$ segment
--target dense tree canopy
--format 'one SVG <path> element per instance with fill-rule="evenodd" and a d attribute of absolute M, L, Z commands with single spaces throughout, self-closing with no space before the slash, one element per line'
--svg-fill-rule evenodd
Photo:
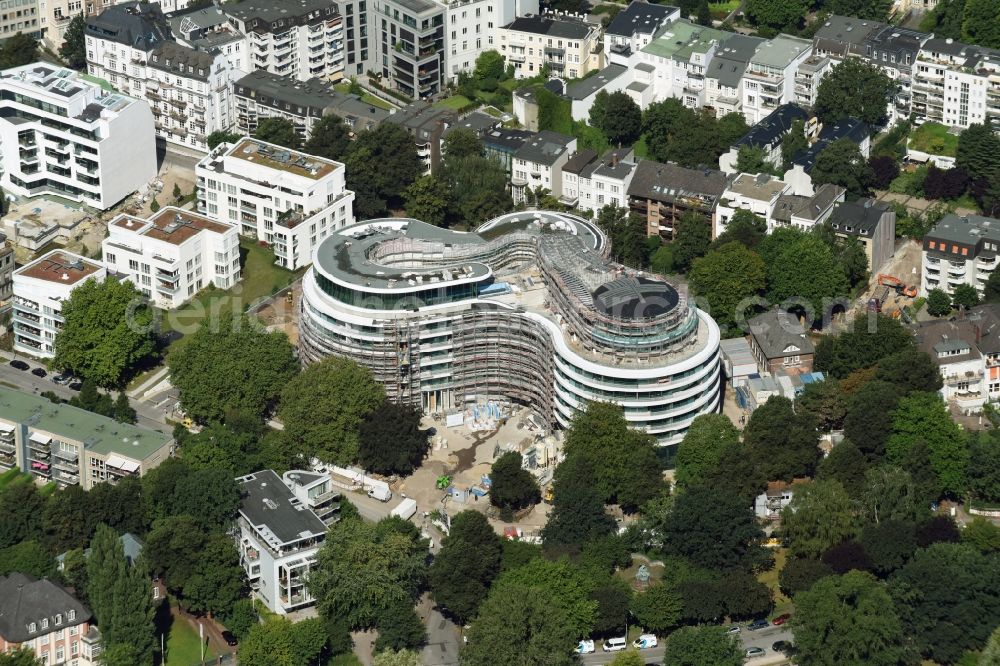
<path fill-rule="evenodd" d="M 705 299 L 710 307 L 709 312 L 719 325 L 727 332 L 745 319 L 743 304 L 751 297 L 759 295 L 765 287 L 765 265 L 760 255 L 738 242 L 731 242 L 710 251 L 703 257 L 695 259 L 688 275 L 689 282 L 696 295 Z"/>
<path fill-rule="evenodd" d="M 857 532 L 853 503 L 838 481 L 818 480 L 811 483 L 796 486 L 791 502 L 782 512 L 781 534 L 790 542 L 789 548 L 792 554 L 801 557 L 818 557 L 829 548 L 855 536 Z"/>
<path fill-rule="evenodd" d="M 287 337 L 281 332 L 266 332 L 247 318 L 221 317 L 216 326 L 203 326 L 167 357 L 172 384 L 180 390 L 182 406 L 189 416 L 202 423 L 223 420 L 228 412 L 236 410 L 248 415 L 262 416 L 274 402 L 282 388 L 298 371 L 298 363 Z"/>
<path fill-rule="evenodd" d="M 834 378 L 830 378 L 823 381 L 810 383 L 805 386 L 803 392 L 796 397 L 794 405 L 796 412 L 804 412 L 812 417 L 820 430 L 825 432 L 842 429 L 847 407 L 847 399 L 838 380 Z"/>
<path fill-rule="evenodd" d="M 846 58 L 841 63 L 836 65 L 823 77 L 818 89 L 814 111 L 824 123 L 832 123 L 848 117 L 859 119 L 871 125 L 880 125 L 886 117 L 888 103 L 895 93 L 896 85 L 878 65 L 869 63 L 862 58 Z"/>
<path fill-rule="evenodd" d="M 815 421 L 808 413 L 796 413 L 790 400 L 781 396 L 774 396 L 753 412 L 744 432 L 744 440 L 760 473 L 768 480 L 781 480 L 790 481 L 795 477 L 812 476 L 821 454 L 818 448 L 818 435 Z"/>
<path fill-rule="evenodd" d="M 294 124 L 288 119 L 275 116 L 260 119 L 253 137 L 259 140 L 292 149 L 300 148 L 301 140 Z"/>
<path fill-rule="evenodd" d="M 886 449 L 890 460 L 898 464 L 902 463 L 912 446 L 919 440 L 926 444 L 930 452 L 931 464 L 943 490 L 956 495 L 964 491 L 969 455 L 967 441 L 949 414 L 946 406 L 937 394 L 916 392 L 901 399 L 892 419 L 893 432 L 887 442 Z"/>
<path fill-rule="evenodd" d="M 244 640 L 240 643 L 239 662 L 241 666 L 298 666 L 315 663 L 324 650 L 326 643 L 326 633 L 320 621 L 315 618 L 293 623 L 284 618 L 275 617 L 254 626 Z"/>
<path fill-rule="evenodd" d="M 143 296 L 131 282 L 108 278 L 103 281 L 90 279 L 74 288 L 62 306 L 63 325 L 56 338 L 54 365 L 105 387 L 118 386 L 142 362 L 151 356 L 156 349 L 152 313 Z"/>
<path fill-rule="evenodd" d="M 581 456 L 572 456 L 566 458 L 555 470 L 553 482 L 553 507 L 542 533 L 546 550 L 558 552 L 577 551 L 585 543 L 610 533 L 614 526 L 613 520 L 605 512 L 604 500 L 593 482 L 594 472 L 588 461 Z"/>
<path fill-rule="evenodd" d="M 281 401 L 278 414 L 285 426 L 284 432 L 308 457 L 316 457 L 328 463 L 347 464 L 358 458 L 359 444 L 359 428 L 367 415 L 382 406 L 386 400 L 384 390 L 372 377 L 369 371 L 351 360 L 337 356 L 331 356 L 308 367 L 286 384 L 281 393 Z"/>
<path fill-rule="evenodd" d="M 726 632 L 725 628 L 720 626 L 688 626 L 674 631 L 666 641 L 663 665 L 668 666 L 740 666 L 744 663 L 742 651 L 738 641 Z"/>
<path fill-rule="evenodd" d="M 728 416 L 720 414 L 705 414 L 695 418 L 678 447 L 675 462 L 674 482 L 679 486 L 695 485 L 706 481 L 710 474 L 717 469 L 722 455 L 727 448 L 738 445 L 739 441 L 739 433 Z"/>
<path fill-rule="evenodd" d="M 519 510 L 536 503 L 541 499 L 538 484 L 533 475 L 522 467 L 523 459 L 520 453 L 514 451 L 510 451 L 503 454 L 493 462 L 490 475 L 492 483 L 489 496 L 492 504 L 502 509 L 510 511 Z"/>
<path fill-rule="evenodd" d="M 591 108 L 589 116 L 590 125 L 600 129 L 612 145 L 631 145 L 638 139 L 642 129 L 642 113 L 638 105 L 623 90 L 611 93 L 601 90 L 597 95 Z"/>
<path fill-rule="evenodd" d="M 817 347 L 814 364 L 817 370 L 827 372 L 838 378 L 843 379 L 856 370 L 872 366 L 886 357 L 914 346 L 913 336 L 899 321 L 879 315 L 864 317 L 857 317 L 854 321 L 851 329 L 836 336 L 824 336 Z"/>
<path fill-rule="evenodd" d="M 597 602 L 590 596 L 596 587 L 594 578 L 565 558 L 555 561 L 540 558 L 532 560 L 523 566 L 503 573 L 494 584 L 494 590 L 501 590 L 506 587 L 512 587 L 516 589 L 529 589 L 533 595 L 540 593 L 551 599 L 552 610 L 563 615 L 571 629 L 568 636 L 587 636 L 592 629 L 597 617 Z M 486 611 L 485 603 L 480 609 L 480 615 Z"/>
<path fill-rule="evenodd" d="M 331 114 L 323 117 L 313 125 L 308 139 L 303 147 L 304 151 L 310 154 L 333 160 L 342 160 L 350 147 L 350 129 L 341 117 Z"/>
<path fill-rule="evenodd" d="M 761 563 L 764 558 L 761 543 L 764 535 L 754 519 L 752 507 L 740 496 L 728 490 L 705 485 L 691 487 L 678 495 L 664 526 L 664 548 L 667 553 L 685 558 L 698 565 L 714 569 L 749 568 Z"/>
<path fill-rule="evenodd" d="M 394 474 L 407 475 L 413 472 L 421 463 L 428 450 L 428 432 L 420 427 L 421 414 L 420 410 L 408 405 L 401 405 L 389 401 L 385 401 L 366 415 L 359 426 L 359 460 L 365 469 L 387 475 Z"/>
<path fill-rule="evenodd" d="M 475 614 L 480 604 L 487 595 L 490 585 L 499 572 L 502 549 L 502 542 L 484 515 L 475 511 L 463 511 L 452 519 L 450 533 L 442 540 L 441 549 L 429 570 L 429 582 L 436 601 L 461 623 L 469 621 Z"/>
<path fill-rule="evenodd" d="M 810 175 L 814 186 L 830 183 L 845 188 L 851 198 L 868 195 L 874 176 L 857 143 L 845 138 L 832 142 L 817 155 L 813 169 Z M 856 61 L 856 58 L 851 58 L 847 61 Z"/>
<path fill-rule="evenodd" d="M 28 34 L 19 32 L 7 38 L 0 49 L 0 69 L 8 69 L 25 65 L 38 61 L 38 42 L 36 38 Z"/>
<path fill-rule="evenodd" d="M 81 70 L 85 69 L 87 64 L 85 40 L 86 20 L 82 13 L 73 17 L 67 27 L 63 38 L 64 40 L 58 51 L 59 55 L 71 68 Z"/>
<path fill-rule="evenodd" d="M 832 249 L 817 236 L 813 234 L 793 233 L 787 238 L 772 235 L 766 242 L 763 254 L 767 272 L 768 298 L 774 305 L 787 303 L 789 308 L 803 311 L 810 322 L 823 320 L 830 299 L 845 297 L 848 292 L 848 281 L 844 271 Z"/>
<path fill-rule="evenodd" d="M 808 590 L 801 592 L 794 597 L 796 611 L 792 620 L 798 659 L 803 663 L 831 666 L 897 666 L 902 659 L 903 627 L 887 592 L 870 574 L 854 571 L 841 576 L 831 576 L 820 579 Z"/>
<path fill-rule="evenodd" d="M 208 135 L 206 138 L 206 143 L 209 149 L 212 150 L 219 145 L 223 143 L 236 143 L 242 136 L 240 133 L 221 130 L 216 130 Z"/>
<path fill-rule="evenodd" d="M 777 31 L 787 28 L 794 29 L 806 13 L 807 5 L 803 0 L 748 0 L 746 4 L 746 13 L 750 20 L 756 25 Z"/>
<path fill-rule="evenodd" d="M 419 158 L 412 138 L 402 126 L 391 123 L 384 123 L 373 129 L 361 131 L 356 137 L 344 159 L 347 177 L 347 186 L 357 194 L 354 205 L 356 218 L 364 219 L 386 214 L 390 208 L 396 208 L 402 201 L 402 196 L 407 187 L 423 174 L 424 168 Z"/>
<path fill-rule="evenodd" d="M 446 183 L 437 177 L 430 175 L 424 175 L 409 185 L 404 193 L 404 204 L 408 216 L 436 226 L 445 226 L 450 204 L 450 191 Z"/>

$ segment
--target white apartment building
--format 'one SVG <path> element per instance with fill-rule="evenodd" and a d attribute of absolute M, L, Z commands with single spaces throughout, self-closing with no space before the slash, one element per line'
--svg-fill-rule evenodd
<path fill-rule="evenodd" d="M 575 137 L 570 137 L 546 130 L 527 140 L 513 155 L 511 180 L 513 201 L 517 203 L 525 201 L 530 195 L 543 190 L 558 198 L 563 196 L 563 187 L 562 170 L 572 154 L 576 151 L 577 141 Z"/>
<path fill-rule="evenodd" d="M 597 213 L 603 206 L 612 205 L 625 209 L 629 205 L 627 192 L 637 165 L 631 147 L 608 150 L 603 156 L 598 157 L 596 152 L 590 149 L 584 149 L 571 156 L 561 169 L 562 189 L 560 200 L 568 206 Z"/>
<path fill-rule="evenodd" d="M 22 196 L 53 194 L 101 209 L 109 208 L 137 190 L 143 190 L 157 174 L 153 117 L 146 103 L 122 95 L 106 92 L 99 86 L 84 80 L 73 70 L 39 62 L 0 72 L 0 147 L 3 157 L 3 175 L 0 183 L 6 191 Z"/>
<path fill-rule="evenodd" d="M 604 50 L 606 62 L 626 66 L 630 55 L 648 45 L 657 31 L 671 22 L 680 18 L 680 9 L 673 6 L 654 4 L 638 0 L 630 3 L 614 17 L 605 29 Z"/>
<path fill-rule="evenodd" d="M 223 53 L 235 69 L 245 72 L 252 71 L 249 62 L 249 46 L 247 37 L 236 30 L 229 21 L 229 17 L 216 5 L 204 7 L 173 14 L 166 17 L 173 37 L 179 43 L 197 50 L 209 52 L 216 51 Z"/>
<path fill-rule="evenodd" d="M 241 564 L 245 570 L 255 597 L 264 603 L 271 612 L 283 615 L 312 606 L 315 600 L 306 584 L 308 573 L 316 561 L 316 555 L 325 539 L 328 525 L 316 515 L 307 502 L 295 494 L 273 470 L 263 470 L 237 479 L 241 489 L 241 505 L 239 509 L 237 544 Z"/>
<path fill-rule="evenodd" d="M 88 17 L 85 32 L 85 42 L 88 73 L 106 81 L 121 92 L 143 100 L 146 75 L 145 67 L 151 52 L 159 46 L 172 40 L 170 28 L 159 4 L 143 3 L 134 0 L 106 8 L 97 15 Z"/>
<path fill-rule="evenodd" d="M 923 240 L 920 296 L 926 296 L 931 289 L 940 289 L 952 295 L 956 286 L 966 284 L 974 286 L 981 295 L 986 281 L 1000 263 L 1000 220 L 977 215 L 961 217 L 954 214 L 948 214 L 937 223 L 932 230 L 925 235 Z"/>
<path fill-rule="evenodd" d="M 759 45 L 755 54 L 750 60 L 743 77 L 742 111 L 749 125 L 754 125 L 783 104 L 796 101 L 795 77 L 800 65 L 811 55 L 812 43 L 808 40 L 779 33 L 775 38 L 765 41 Z"/>
<path fill-rule="evenodd" d="M 84 257 L 60 250 L 54 250 L 15 271 L 13 279 L 13 314 L 12 325 L 15 351 L 43 358 L 53 358 L 55 338 L 63 322 L 61 315 L 62 303 L 70 294 L 74 288 L 89 279 L 103 281 L 107 275 L 103 265 Z"/>
<path fill-rule="evenodd" d="M 0 39 L 6 40 L 18 33 L 37 34 L 40 30 L 40 10 L 38 0 L 3 0 L 0 4 Z"/>
<path fill-rule="evenodd" d="M 832 68 L 834 64 L 829 57 L 821 55 L 812 55 L 800 64 L 795 75 L 795 103 L 805 108 L 812 108 L 815 103 L 820 84 L 825 76 Z"/>
<path fill-rule="evenodd" d="M 767 174 L 758 174 L 740 173 L 728 183 L 717 208 L 714 220 L 713 238 L 717 237 L 726 230 L 731 219 L 740 210 L 747 210 L 769 222 L 770 228 L 779 198 L 790 191 L 790 185 Z"/>
<path fill-rule="evenodd" d="M 310 264 L 316 245 L 336 230 L 354 223 L 353 204 L 354 192 L 345 188 L 345 165 L 250 138 L 245 138 L 234 144 L 221 144 L 197 164 L 198 210 L 213 220 L 238 226 L 240 233 L 264 242 L 274 250 L 277 264 L 291 270 Z"/>
<path fill-rule="evenodd" d="M 918 53 L 913 71 L 912 98 L 913 112 L 926 118 L 953 127 L 965 128 L 972 124 L 1000 120 L 1000 51 L 967 45 L 948 39 L 933 38 L 926 41 Z"/>
<path fill-rule="evenodd" d="M 505 57 L 507 63 L 513 65 L 515 78 L 530 78 L 538 75 L 547 67 L 551 75 L 567 78 L 580 78 L 592 71 L 603 69 L 603 51 L 600 44 L 601 34 L 600 26 L 588 23 L 578 16 L 545 14 L 519 17 L 509 24 L 502 26 L 499 32 L 500 53 Z"/>
<path fill-rule="evenodd" d="M 304 81 L 314 77 L 335 80 L 342 78 L 344 69 L 343 24 L 336 4 L 323 0 L 244 0 L 236 4 L 226 4 L 221 7 L 236 30 L 248 37 L 249 55 L 248 71 L 263 70 L 281 75 L 287 75 Z"/>
<path fill-rule="evenodd" d="M 537 14 L 539 9 L 538 0 L 438 0 L 445 8 L 444 77 L 450 81 L 455 81 L 459 72 L 471 72 L 474 68 L 476 59 L 484 50 L 499 50 L 497 39 L 499 28 L 510 23 L 519 15 Z"/>
<path fill-rule="evenodd" d="M 228 130 L 235 122 L 233 83 L 245 73 L 233 67 L 228 58 L 217 50 L 210 52 L 198 51 L 174 42 L 166 42 L 153 50 L 148 57 L 143 85 L 146 98 L 154 115 L 156 134 L 168 142 L 207 152 L 206 137 L 214 132 Z"/>
<path fill-rule="evenodd" d="M 103 260 L 108 271 L 129 280 L 158 307 L 169 310 L 179 307 L 208 285 L 227 290 L 240 280 L 239 237 L 236 225 L 215 222 L 201 215 L 173 207 L 164 207 L 147 220 L 124 214 L 118 216 L 108 224 L 108 235 L 102 243 Z"/>

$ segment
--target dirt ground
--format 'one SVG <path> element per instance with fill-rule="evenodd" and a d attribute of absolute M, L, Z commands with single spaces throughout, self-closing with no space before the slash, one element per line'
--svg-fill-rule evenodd
<path fill-rule="evenodd" d="M 424 464 L 412 475 L 403 479 L 393 488 L 398 492 L 416 500 L 419 506 L 443 511 L 453 515 L 465 509 L 477 510 L 487 514 L 496 531 L 502 534 L 505 527 L 512 526 L 522 529 L 525 535 L 535 535 L 545 523 L 551 506 L 543 501 L 515 522 L 509 523 L 499 520 L 491 509 L 488 497 L 476 499 L 471 495 L 466 503 L 460 503 L 436 488 L 436 480 L 443 475 L 451 475 L 453 487 L 466 489 L 480 482 L 482 476 L 489 473 L 493 460 L 507 450 L 506 445 L 515 445 L 516 450 L 527 447 L 538 434 L 526 419 L 527 409 L 514 413 L 498 430 L 486 432 L 471 432 L 467 427 L 447 428 L 442 420 L 425 417 L 423 427 L 436 429 L 435 442 Z"/>
<path fill-rule="evenodd" d="M 288 337 L 293 346 L 298 346 L 298 308 L 301 295 L 301 280 L 297 280 L 289 288 L 279 293 L 272 299 L 259 308 L 256 313 L 257 317 L 262 321 L 268 330 L 282 330 Z M 289 289 L 291 293 L 291 300 L 288 300 Z"/>
<path fill-rule="evenodd" d="M 161 207 L 174 204 L 173 189 L 176 183 L 180 188 L 182 195 L 188 195 L 194 191 L 196 179 L 193 170 L 181 167 L 165 161 L 148 195 L 138 201 L 140 208 L 140 217 L 148 217 L 152 212 L 150 208 L 154 196 Z"/>

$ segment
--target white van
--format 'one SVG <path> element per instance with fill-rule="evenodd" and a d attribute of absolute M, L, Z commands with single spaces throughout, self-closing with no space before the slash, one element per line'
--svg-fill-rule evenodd
<path fill-rule="evenodd" d="M 605 640 L 603 646 L 603 651 L 608 652 L 612 652 L 625 650 L 628 646 L 627 642 L 627 638 L 623 636 L 624 637 L 616 637 Z"/>

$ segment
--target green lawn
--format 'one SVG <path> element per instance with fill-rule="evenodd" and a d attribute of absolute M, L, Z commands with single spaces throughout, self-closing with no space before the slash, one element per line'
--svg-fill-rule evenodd
<path fill-rule="evenodd" d="M 193 666 L 200 663 L 201 656 L 198 631 L 184 620 L 177 617 L 170 625 L 166 644 L 166 659 L 162 662 L 162 666 Z M 211 649 L 206 645 L 205 652 L 206 663 L 212 663 L 213 655 Z"/>
<path fill-rule="evenodd" d="M 362 101 L 378 108 L 386 110 L 392 110 L 394 107 L 385 101 L 366 92 L 360 96 Z M 344 94 L 350 94 L 350 82 L 347 81 L 334 85 L 334 89 Z"/>
<path fill-rule="evenodd" d="M 0 489 L 2 489 L 10 484 L 18 481 L 23 482 L 31 480 L 32 476 L 28 474 L 21 473 L 18 469 L 12 469 L 0 474 Z"/>
<path fill-rule="evenodd" d="M 456 94 L 436 102 L 433 106 L 436 108 L 444 109 L 459 110 L 473 102 L 463 95 Z"/>
<path fill-rule="evenodd" d="M 949 133 L 946 126 L 932 122 L 926 122 L 911 132 L 908 145 L 910 149 L 930 154 L 955 157 L 958 140 L 956 135 Z"/>
<path fill-rule="evenodd" d="M 778 580 L 779 574 L 785 563 L 787 556 L 785 549 L 781 548 L 774 549 L 775 563 L 774 567 L 770 570 L 762 573 L 757 577 L 759 581 L 765 584 L 773 591 L 775 606 L 771 617 L 774 617 L 792 611 L 793 605 L 792 600 L 782 594 L 779 587 Z"/>
<path fill-rule="evenodd" d="M 212 287 L 202 290 L 192 301 L 175 311 L 161 312 L 163 328 L 184 335 L 192 334 L 206 318 L 215 313 L 221 316 L 232 312 L 236 306 L 241 312 L 260 299 L 286 287 L 304 273 L 305 269 L 292 272 L 274 265 L 274 253 L 247 239 L 241 239 L 242 280 L 229 291 Z"/>

